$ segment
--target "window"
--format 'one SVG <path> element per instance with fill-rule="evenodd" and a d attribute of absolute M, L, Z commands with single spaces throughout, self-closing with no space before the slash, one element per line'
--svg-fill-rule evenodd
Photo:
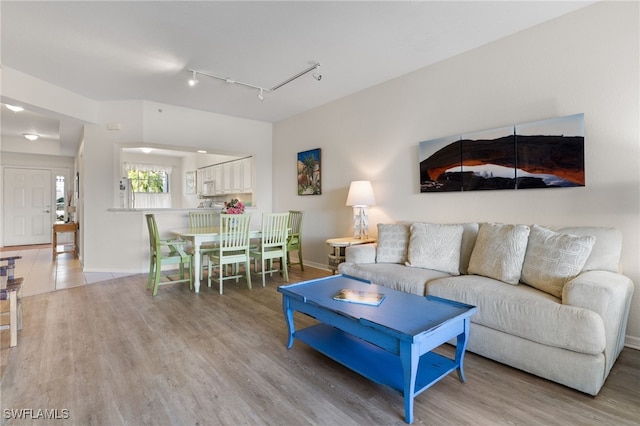
<path fill-rule="evenodd" d="M 169 183 L 172 166 L 160 165 L 129 163 L 125 163 L 125 169 L 133 195 L 133 204 L 134 208 L 170 208 L 172 207 Z"/>
<path fill-rule="evenodd" d="M 65 222 L 65 177 L 61 175 L 57 175 L 56 178 L 56 222 Z"/>
<path fill-rule="evenodd" d="M 163 171 L 144 171 L 136 169 L 134 170 L 129 170 L 127 176 L 130 180 L 132 190 L 137 193 L 169 193 L 169 176 L 167 172 Z"/>

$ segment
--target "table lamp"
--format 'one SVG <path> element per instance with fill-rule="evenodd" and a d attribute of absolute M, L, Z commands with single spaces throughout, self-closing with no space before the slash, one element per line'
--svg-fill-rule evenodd
<path fill-rule="evenodd" d="M 351 182 L 347 199 L 346 206 L 353 206 L 354 234 L 354 238 L 359 239 L 364 239 L 369 238 L 368 227 L 368 207 L 376 204 L 375 198 L 370 181 L 355 181 Z"/>

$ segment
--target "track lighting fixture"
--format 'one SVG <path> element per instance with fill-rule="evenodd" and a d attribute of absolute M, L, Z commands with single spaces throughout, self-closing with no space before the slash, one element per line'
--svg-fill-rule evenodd
<path fill-rule="evenodd" d="M 318 63 L 315 68 L 316 71 L 314 72 L 312 76 L 318 81 L 319 81 L 322 79 L 322 75 L 320 73 L 320 64 Z"/>
<path fill-rule="evenodd" d="M 229 83 L 244 86 L 253 89 L 259 90 L 257 97 L 260 101 L 265 101 L 264 93 L 272 92 L 306 74 L 314 70 L 313 76 L 318 82 L 323 78 L 319 71 L 321 63 L 313 63 L 315 64 L 271 88 L 267 88 L 235 80 L 228 77 L 223 77 L 199 70 L 189 69 L 186 70 L 192 73 L 192 77 L 189 81 L 189 85 L 193 86 L 198 82 L 197 78 L 197 74 L 203 75 Z"/>
<path fill-rule="evenodd" d="M 34 141 L 38 139 L 39 136 L 35 134 L 29 133 L 23 133 L 23 136 L 30 141 Z"/>
<path fill-rule="evenodd" d="M 188 82 L 188 83 L 190 86 L 194 86 L 198 83 L 196 71 L 192 71 L 192 77 Z"/>

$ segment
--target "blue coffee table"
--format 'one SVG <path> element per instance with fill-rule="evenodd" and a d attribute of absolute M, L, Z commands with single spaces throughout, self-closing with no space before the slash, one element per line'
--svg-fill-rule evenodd
<path fill-rule="evenodd" d="M 283 309 L 289 332 L 287 348 L 291 348 L 295 338 L 369 379 L 397 390 L 404 396 L 405 422 L 413 423 L 413 398 L 456 369 L 460 381 L 465 382 L 463 361 L 469 333 L 470 317 L 477 311 L 477 307 L 430 296 L 423 297 L 372 284 L 343 274 L 330 277 L 279 287 L 278 291 L 283 294 Z M 333 296 L 343 289 L 384 293 L 386 297 L 379 306 L 373 306 L 334 300 Z M 294 329 L 294 310 L 318 319 L 318 324 L 299 330 Z M 455 360 L 430 351 L 435 348 L 457 337 Z"/>

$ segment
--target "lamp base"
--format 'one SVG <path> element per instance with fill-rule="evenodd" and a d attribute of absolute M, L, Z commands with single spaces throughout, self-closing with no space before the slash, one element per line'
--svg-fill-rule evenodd
<path fill-rule="evenodd" d="M 369 238 L 368 223 L 368 207 L 364 206 L 354 206 L 353 209 L 354 238 L 359 239 L 365 239 Z"/>

